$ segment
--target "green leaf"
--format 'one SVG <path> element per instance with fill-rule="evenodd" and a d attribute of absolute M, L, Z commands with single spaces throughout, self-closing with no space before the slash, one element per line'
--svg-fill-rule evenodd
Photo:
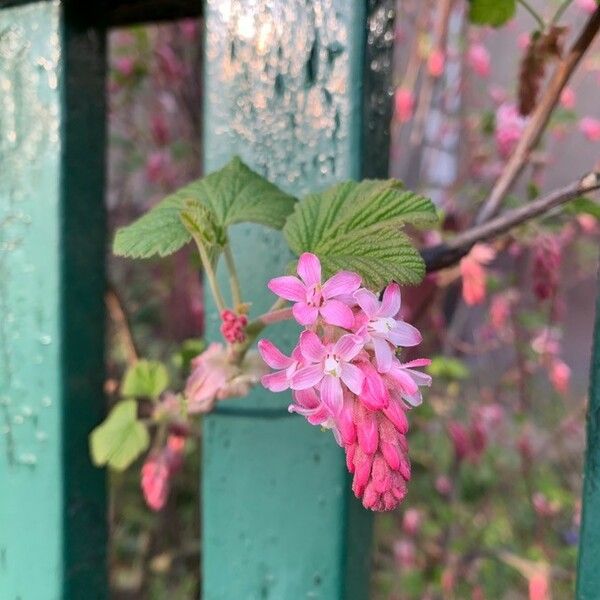
<path fill-rule="evenodd" d="M 181 219 L 182 210 L 194 214 L 196 219 L 207 218 L 206 232 L 223 240 L 224 230 L 230 225 L 243 222 L 257 223 L 276 229 L 281 229 L 288 215 L 292 212 L 295 199 L 246 166 L 238 157 L 234 157 L 226 166 L 181 188 L 158 204 L 134 223 L 117 231 L 113 247 L 114 254 L 136 258 L 148 258 L 155 255 L 165 256 L 173 253 L 191 240 L 191 235 Z"/>
<path fill-rule="evenodd" d="M 113 408 L 105 421 L 93 430 L 90 436 L 90 450 L 93 462 L 97 466 L 107 465 L 116 470 L 121 471 L 125 469 L 143 452 L 149 447 L 149 436 L 146 426 L 137 419 L 137 403 L 133 400 L 126 400 L 119 403 Z"/>
<path fill-rule="evenodd" d="M 469 0 L 470 5 L 469 18 L 472 23 L 480 25 L 489 25 L 496 27 L 503 25 L 515 15 L 516 9 L 516 0 Z"/>
<path fill-rule="evenodd" d="M 296 206 L 293 213 L 288 219 L 283 231 L 290 247 L 297 255 L 309 251 L 319 256 L 326 277 L 339 270 L 353 270 L 361 275 L 365 286 L 379 290 L 392 280 L 405 284 L 415 284 L 421 280 L 425 272 L 425 266 L 419 253 L 412 245 L 409 239 L 401 230 L 405 224 L 432 224 L 437 218 L 435 208 L 431 201 L 404 189 L 402 183 L 396 180 L 366 180 L 359 183 L 351 181 L 336 185 L 322 193 L 310 195 Z"/>
<path fill-rule="evenodd" d="M 427 369 L 428 373 L 433 377 L 437 379 L 442 378 L 452 380 L 460 380 L 468 378 L 470 374 L 470 368 L 463 362 L 458 359 L 444 356 L 437 356 L 432 359 L 431 363 Z"/>
<path fill-rule="evenodd" d="M 167 388 L 169 381 L 169 376 L 166 368 L 162 363 L 157 361 L 140 360 L 132 366 L 128 368 L 125 374 L 121 389 L 121 394 L 125 397 L 137 397 L 156 398 Z"/>
<path fill-rule="evenodd" d="M 565 210 L 572 214 L 590 214 L 598 220 L 600 220 L 600 203 L 589 198 L 585 197 L 578 197 L 571 201 L 565 205 Z"/>

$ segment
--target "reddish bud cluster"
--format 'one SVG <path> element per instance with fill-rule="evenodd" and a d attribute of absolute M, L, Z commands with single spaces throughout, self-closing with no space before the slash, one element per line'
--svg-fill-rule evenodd
<path fill-rule="evenodd" d="M 541 236 L 538 240 L 535 247 L 533 259 L 533 290 L 536 297 L 541 301 L 545 300 L 555 295 L 558 283 L 561 259 L 560 254 L 560 245 L 555 237 L 547 236 Z"/>
<path fill-rule="evenodd" d="M 220 329 L 221 333 L 226 341 L 230 343 L 240 343 L 245 341 L 246 337 L 245 329 L 248 323 L 247 317 L 244 315 L 239 315 L 228 309 L 226 309 L 221 312 L 221 317 L 222 323 Z"/>

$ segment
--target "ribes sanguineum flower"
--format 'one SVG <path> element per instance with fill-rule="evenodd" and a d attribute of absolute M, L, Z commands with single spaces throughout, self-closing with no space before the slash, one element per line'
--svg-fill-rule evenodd
<path fill-rule="evenodd" d="M 269 289 L 281 298 L 294 302 L 293 311 L 294 318 L 302 325 L 313 325 L 319 316 L 328 324 L 348 328 L 352 327 L 354 321 L 353 312 L 343 299 L 358 289 L 361 283 L 361 278 L 356 273 L 341 271 L 322 284 L 321 265 L 319 259 L 312 253 L 303 253 L 299 259 L 297 269 L 299 277 L 289 276 L 278 277 L 270 281 L 268 285 Z"/>
<path fill-rule="evenodd" d="M 300 351 L 307 365 L 295 372 L 291 379 L 291 388 L 295 390 L 304 390 L 309 388 L 318 387 L 322 401 L 336 416 L 341 411 L 343 400 L 343 385 L 356 394 L 361 392 L 363 381 L 363 375 L 360 369 L 351 362 L 363 348 L 363 340 L 358 336 L 350 334 L 343 335 L 334 343 L 324 344 L 313 331 L 304 331 L 300 337 Z"/>
<path fill-rule="evenodd" d="M 344 448 L 349 471 L 354 475 L 353 490 L 365 507 L 374 510 L 392 510 L 405 497 L 410 476 L 410 465 L 406 435 L 408 428 L 407 411 L 422 402 L 420 387 L 431 384 L 431 377 L 416 369 L 430 364 L 428 359 L 418 359 L 402 363 L 396 355 L 398 348 L 416 346 L 422 340 L 418 330 L 397 317 L 401 306 L 400 287 L 392 282 L 383 292 L 381 301 L 372 291 L 359 287 L 361 279 L 357 274 L 346 272 L 338 273 L 321 285 L 320 261 L 314 255 L 305 254 L 300 257 L 298 268 L 300 279 L 293 277 L 279 277 L 269 283 L 269 288 L 282 297 L 295 302 L 293 313 L 299 323 L 306 326 L 290 356 L 285 355 L 266 339 L 259 342 L 259 350 L 266 363 L 276 371 L 262 378 L 263 385 L 271 391 L 292 390 L 293 402 L 288 409 L 305 417 L 309 423 L 331 430 L 338 444 Z"/>
<path fill-rule="evenodd" d="M 375 294 L 364 288 L 355 292 L 354 297 L 363 312 L 355 322 L 362 326 L 360 331 L 364 333 L 366 341 L 372 344 L 378 369 L 382 372 L 387 372 L 391 367 L 394 348 L 399 347 L 411 347 L 419 344 L 423 339 L 416 328 L 396 318 L 401 306 L 401 299 L 400 288 L 397 284 L 393 283 L 386 287 L 381 303 Z"/>

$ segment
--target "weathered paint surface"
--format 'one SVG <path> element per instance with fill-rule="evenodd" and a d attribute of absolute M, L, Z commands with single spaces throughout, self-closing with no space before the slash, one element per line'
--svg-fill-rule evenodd
<path fill-rule="evenodd" d="M 591 366 L 591 379 L 588 412 L 587 417 L 587 448 L 585 462 L 583 500 L 583 509 L 579 552 L 577 594 L 578 600 L 594 600 L 600 597 L 600 433 L 600 278 L 599 280 L 596 310 L 596 319 L 594 337 L 594 345 Z"/>
<path fill-rule="evenodd" d="M 203 455 L 203 599 L 308 598 L 366 598 L 369 551 L 369 517 L 350 496 L 343 455 L 330 434 L 308 425 L 302 418 L 286 414 L 289 396 L 256 389 L 248 398 L 223 402 L 219 413 L 205 419 Z M 215 0 L 207 2 L 205 108 L 205 171 L 221 167 L 234 154 L 293 194 L 301 195 L 361 175 L 363 49 L 365 38 L 365 4 L 334 0 L 229 1 Z M 290 256 L 279 234 L 256 226 L 239 226 L 234 230 L 233 243 L 245 297 L 253 299 L 253 315 L 268 309 L 275 299 L 264 287 L 268 279 L 285 271 Z M 271 329 L 268 336 L 283 348 L 290 351 L 299 329 L 289 322 Z M 207 308 L 207 336 L 217 340 L 217 318 L 212 306 Z"/>
<path fill-rule="evenodd" d="M 71 32 L 59 2 L 41 2 L 0 11 L 0 490 L 0 598 L 30 600 L 81 597 L 104 597 L 104 490 L 102 473 L 93 471 L 87 456 L 86 436 L 98 418 L 102 403 L 103 318 L 102 297 L 104 224 L 102 190 L 103 111 L 101 67 L 102 49 L 98 36 Z M 76 94 L 82 106 L 74 108 Z"/>

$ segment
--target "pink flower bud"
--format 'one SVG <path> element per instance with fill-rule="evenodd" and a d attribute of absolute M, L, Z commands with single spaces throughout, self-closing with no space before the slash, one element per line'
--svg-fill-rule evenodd
<path fill-rule="evenodd" d="M 443 73 L 445 65 L 445 56 L 442 50 L 437 48 L 432 50 L 428 58 L 427 64 L 427 68 L 428 72 L 431 76 L 436 78 L 441 76 Z"/>
<path fill-rule="evenodd" d="M 596 142 L 600 141 L 600 120 L 592 117 L 585 117 L 580 120 L 579 125 L 579 129 L 583 134 L 589 141 Z"/>
<path fill-rule="evenodd" d="M 592 14 L 598 7 L 598 4 L 596 0 L 576 0 L 575 5 L 580 9 L 588 14 Z"/>
<path fill-rule="evenodd" d="M 574 109 L 576 101 L 575 93 L 571 87 L 567 86 L 562 91 L 560 97 L 560 103 L 562 107 L 568 110 Z"/>
<path fill-rule="evenodd" d="M 410 536 L 414 536 L 418 534 L 421 528 L 423 517 L 422 513 L 417 509 L 411 508 L 406 510 L 403 516 L 402 526 L 403 530 L 406 534 Z"/>
<path fill-rule="evenodd" d="M 401 124 L 408 121 L 413 117 L 414 103 L 414 98 L 413 94 L 410 90 L 403 88 L 398 88 L 395 93 L 395 117 Z"/>
<path fill-rule="evenodd" d="M 567 364 L 558 358 L 554 358 L 551 363 L 549 376 L 551 383 L 556 391 L 561 394 L 566 394 L 569 389 L 571 373 L 571 370 Z"/>
<path fill-rule="evenodd" d="M 416 567 L 416 545 L 410 540 L 397 540 L 393 545 L 394 558 L 399 568 L 404 569 L 410 569 Z"/>
<path fill-rule="evenodd" d="M 449 496 L 452 492 L 454 486 L 450 478 L 446 475 L 442 475 L 437 477 L 435 483 L 435 488 L 438 493 L 443 496 Z"/>
<path fill-rule="evenodd" d="M 456 421 L 450 421 L 448 424 L 447 429 L 454 448 L 455 456 L 458 461 L 462 460 L 470 453 L 470 444 L 468 432 L 464 426 Z"/>
<path fill-rule="evenodd" d="M 490 72 L 490 56 L 488 50 L 483 44 L 475 43 L 469 47 L 467 58 L 470 66 L 478 75 L 485 78 L 489 76 Z"/>
<path fill-rule="evenodd" d="M 119 57 L 114 61 L 114 65 L 116 70 L 121 76 L 126 77 L 130 77 L 133 73 L 135 69 L 135 59 L 131 57 Z"/>
<path fill-rule="evenodd" d="M 167 462 L 163 453 L 152 453 L 147 459 L 144 464 L 141 471 L 141 486 L 146 502 L 151 509 L 155 511 L 161 510 L 164 506 L 168 497 L 170 472 Z"/>

